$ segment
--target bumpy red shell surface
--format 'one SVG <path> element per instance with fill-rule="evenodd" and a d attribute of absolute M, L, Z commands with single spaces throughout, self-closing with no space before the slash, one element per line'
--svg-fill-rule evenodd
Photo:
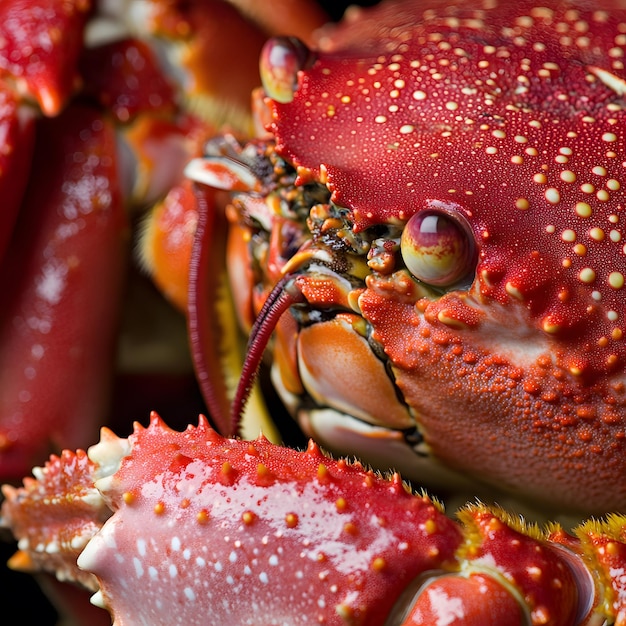
<path fill-rule="evenodd" d="M 357 13 L 320 38 L 316 64 L 301 72 L 293 102 L 273 105 L 272 131 L 277 135 L 279 151 L 300 166 L 323 175 L 337 203 L 351 209 L 356 230 L 397 218 L 403 220 L 436 201 L 468 219 L 479 247 L 478 275 L 482 295 L 505 304 L 512 296 L 524 302 L 543 330 L 569 343 L 568 367 L 578 375 L 594 376 L 623 369 L 626 356 L 623 289 L 626 272 L 622 227 L 625 124 L 623 105 L 626 81 L 623 65 L 625 16 L 616 3 L 565 2 L 540 4 L 525 0 L 513 3 L 429 2 L 384 3 L 370 12 Z"/>
<path fill-rule="evenodd" d="M 99 577 L 104 598 L 116 616 L 115 625 L 143 623 L 172 624 L 171 607 L 177 606 L 176 623 L 195 624 L 245 623 L 253 615 L 273 616 L 273 623 L 306 624 L 316 615 L 326 624 L 381 624 L 405 586 L 419 573 L 452 562 L 462 533 L 428 498 L 409 495 L 399 479 L 388 481 L 351 464 L 326 458 L 313 444 L 305 453 L 278 447 L 261 438 L 253 442 L 223 439 L 203 422 L 181 433 L 170 430 L 154 415 L 149 429 L 138 427 L 128 440 L 133 453 L 123 459 L 110 484 L 96 483 L 115 513 L 82 554 L 78 564 Z"/>

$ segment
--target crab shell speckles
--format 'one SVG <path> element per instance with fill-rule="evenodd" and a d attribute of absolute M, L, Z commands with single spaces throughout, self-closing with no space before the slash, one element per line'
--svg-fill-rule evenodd
<path fill-rule="evenodd" d="M 598 511 L 626 507 L 625 388 L 626 340 L 624 208 L 626 117 L 624 112 L 626 31 L 626 12 L 615 3 L 561 2 L 532 3 L 418 2 L 385 2 L 371 10 L 354 10 L 343 23 L 320 34 L 315 64 L 299 72 L 297 88 L 290 103 L 270 102 L 278 152 L 298 166 L 303 180 L 314 175 L 327 183 L 334 202 L 349 209 L 356 232 L 378 224 L 403 223 L 419 211 L 442 207 L 468 223 L 479 250 L 474 282 L 468 289 L 451 289 L 438 299 L 405 304 L 389 301 L 391 277 L 373 272 L 359 301 L 360 310 L 392 362 L 396 382 L 413 411 L 430 448 L 449 465 L 530 496 L 569 507 Z"/>
<path fill-rule="evenodd" d="M 95 574 L 100 582 L 99 600 L 113 612 L 116 626 L 131 624 L 257 624 L 260 615 L 269 623 L 381 624 L 404 587 L 419 573 L 452 561 L 462 536 L 454 524 L 429 499 L 410 495 L 398 477 L 390 482 L 359 466 L 326 458 L 313 443 L 305 453 L 275 446 L 263 438 L 250 442 L 222 438 L 201 419 L 199 426 L 180 433 L 169 429 L 155 414 L 148 429 L 137 426 L 125 446 L 118 445 L 110 433 L 88 452 L 96 464 L 126 451 L 116 472 L 95 482 L 114 513 L 80 556 L 78 566 Z"/>

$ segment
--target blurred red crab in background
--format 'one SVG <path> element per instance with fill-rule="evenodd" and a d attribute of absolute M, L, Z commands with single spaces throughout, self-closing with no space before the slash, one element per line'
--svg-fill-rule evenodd
<path fill-rule="evenodd" d="M 3 292 L 0 319 L 0 480 L 17 482 L 33 464 L 41 464 L 51 452 L 90 445 L 103 423 L 131 424 L 124 414 L 136 415 L 138 405 L 147 416 L 146 394 L 158 393 L 166 407 L 192 405 L 192 414 L 205 410 L 196 388 L 186 345 L 184 317 L 168 305 L 146 279 L 135 250 L 145 213 L 181 182 L 184 164 L 200 153 L 204 140 L 224 127 L 243 136 L 251 134 L 250 93 L 258 84 L 258 57 L 266 37 L 289 30 L 304 38 L 328 18 L 320 6 L 278 1 L 271 20 L 252 3 L 209 0 L 186 2 L 15 1 L 0 2 L 0 188 L 3 200 L 0 212 L 0 285 Z M 176 237 L 194 232 L 195 218 L 192 214 L 164 246 L 177 246 Z M 7 573 L 2 598 L 18 593 Z M 33 592 L 26 577 L 20 576 L 15 584 Z M 189 263 L 181 243 L 180 264 Z"/>

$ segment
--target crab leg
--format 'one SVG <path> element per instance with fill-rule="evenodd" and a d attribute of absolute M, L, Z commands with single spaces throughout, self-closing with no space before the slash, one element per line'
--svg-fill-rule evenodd
<path fill-rule="evenodd" d="M 4 304 L 0 316 L 0 475 L 17 479 L 36 458 L 40 459 L 60 445 L 85 445 L 106 415 L 106 392 L 113 362 L 116 328 L 126 256 L 127 226 L 118 183 L 113 125 L 91 110 L 75 106 L 59 117 L 40 120 L 32 176 L 33 183 L 28 189 L 11 244 L 0 270 L 0 283 Z"/>

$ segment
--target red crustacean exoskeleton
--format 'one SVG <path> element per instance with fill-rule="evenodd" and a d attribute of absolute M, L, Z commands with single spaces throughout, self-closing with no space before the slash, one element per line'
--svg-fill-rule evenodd
<path fill-rule="evenodd" d="M 239 148 L 219 140 L 209 144 L 208 155 L 188 166 L 189 176 L 226 188 L 238 181 L 229 215 L 239 239 L 251 243 L 235 247 L 253 270 L 241 318 L 252 321 L 265 301 L 254 330 L 241 389 L 245 389 L 271 331 L 276 327 L 272 380 L 305 431 L 330 449 L 357 454 L 424 482 L 427 471 L 435 483 L 451 469 L 453 483 L 470 477 L 559 510 L 601 513 L 626 507 L 626 390 L 624 204 L 624 26 L 626 15 L 617 3 L 556 2 L 538 6 L 531 2 L 485 4 L 434 2 L 385 3 L 373 10 L 351 12 L 343 24 L 323 31 L 313 52 L 293 39 L 270 40 L 261 57 L 271 137 Z"/>
<path fill-rule="evenodd" d="M 460 512 L 461 526 L 445 515 L 440 505 L 425 495 L 412 495 L 397 473 L 387 479 L 357 464 L 326 457 L 312 440 L 306 452 L 278 446 L 261 437 L 253 441 L 223 438 L 201 418 L 198 426 L 173 432 L 153 413 L 148 429 L 138 425 L 126 440 L 103 428 L 100 442 L 86 453 L 67 451 L 53 458 L 19 489 L 4 486 L 3 520 L 20 539 L 20 551 L 12 558 L 21 565 L 55 571 L 61 580 L 75 581 L 97 592 L 91 601 L 112 611 L 115 626 L 194 624 L 300 624 L 414 626 L 453 624 L 460 626 L 564 626 L 626 623 L 623 571 L 626 552 L 623 516 L 584 524 L 571 536 L 556 525 L 544 532 L 525 526 L 502 511 L 472 504 Z"/>
<path fill-rule="evenodd" d="M 33 465 L 43 463 L 53 451 L 89 445 L 131 394 L 131 403 L 142 394 L 135 388 L 123 396 L 129 370 L 126 355 L 144 354 L 133 341 L 137 334 L 127 320 L 143 316 L 131 305 L 153 294 L 131 254 L 147 210 L 171 189 L 175 195 L 185 162 L 200 152 L 201 143 L 224 123 L 241 132 L 250 127 L 249 93 L 258 83 L 258 55 L 267 36 L 289 30 L 303 37 L 328 18 L 313 2 L 294 13 L 292 1 L 275 3 L 280 13 L 264 24 L 239 12 L 259 12 L 253 3 L 239 2 L 237 8 L 222 0 L 101 2 L 86 0 L 8 0 L 0 5 L 0 292 L 0 481 L 18 482 Z M 143 329 L 162 323 L 157 293 L 144 307 Z M 156 368 L 141 369 L 141 377 L 171 380 L 169 350 Z M 185 381 L 193 381 L 184 339 L 181 343 Z M 177 233 L 166 234 L 167 244 L 175 242 Z M 178 328 L 184 338 L 184 318 Z M 6 569 L 0 573 L 4 588 Z M 194 229 L 193 215 L 187 229 Z"/>
<path fill-rule="evenodd" d="M 19 488 L 5 487 L 2 521 L 20 541 L 15 566 L 45 569 L 96 591 L 94 601 L 111 611 L 115 625 L 197 623 L 412 625 L 626 625 L 626 415 L 623 205 L 626 8 L 618 2 L 454 2 L 387 1 L 372 10 L 351 10 L 341 24 L 322 29 L 306 44 L 288 36 L 268 40 L 260 56 L 264 92 L 255 96 L 261 136 L 244 143 L 226 134 L 209 141 L 204 156 L 191 161 L 185 172 L 200 185 L 184 184 L 181 194 L 197 201 L 197 233 L 190 259 L 189 292 L 183 294 L 197 374 L 213 421 L 226 434 L 234 434 L 263 355 L 271 355 L 273 383 L 306 434 L 333 451 L 354 454 L 421 483 L 493 497 L 509 494 L 554 515 L 602 514 L 567 531 L 552 523 L 544 531 L 518 521 L 497 506 L 467 505 L 451 521 L 431 497 L 409 493 L 396 473 L 388 480 L 347 461 L 327 458 L 313 442 L 301 453 L 260 440 L 224 439 L 203 421 L 179 434 L 156 417 L 123 440 L 105 429 L 92 449 L 55 455 Z M 210 255 L 225 243 L 213 225 L 220 219 L 205 187 L 230 190 L 228 262 L 239 321 L 251 334 L 242 375 L 232 405 L 219 375 L 220 330 L 205 316 L 218 285 Z"/>

